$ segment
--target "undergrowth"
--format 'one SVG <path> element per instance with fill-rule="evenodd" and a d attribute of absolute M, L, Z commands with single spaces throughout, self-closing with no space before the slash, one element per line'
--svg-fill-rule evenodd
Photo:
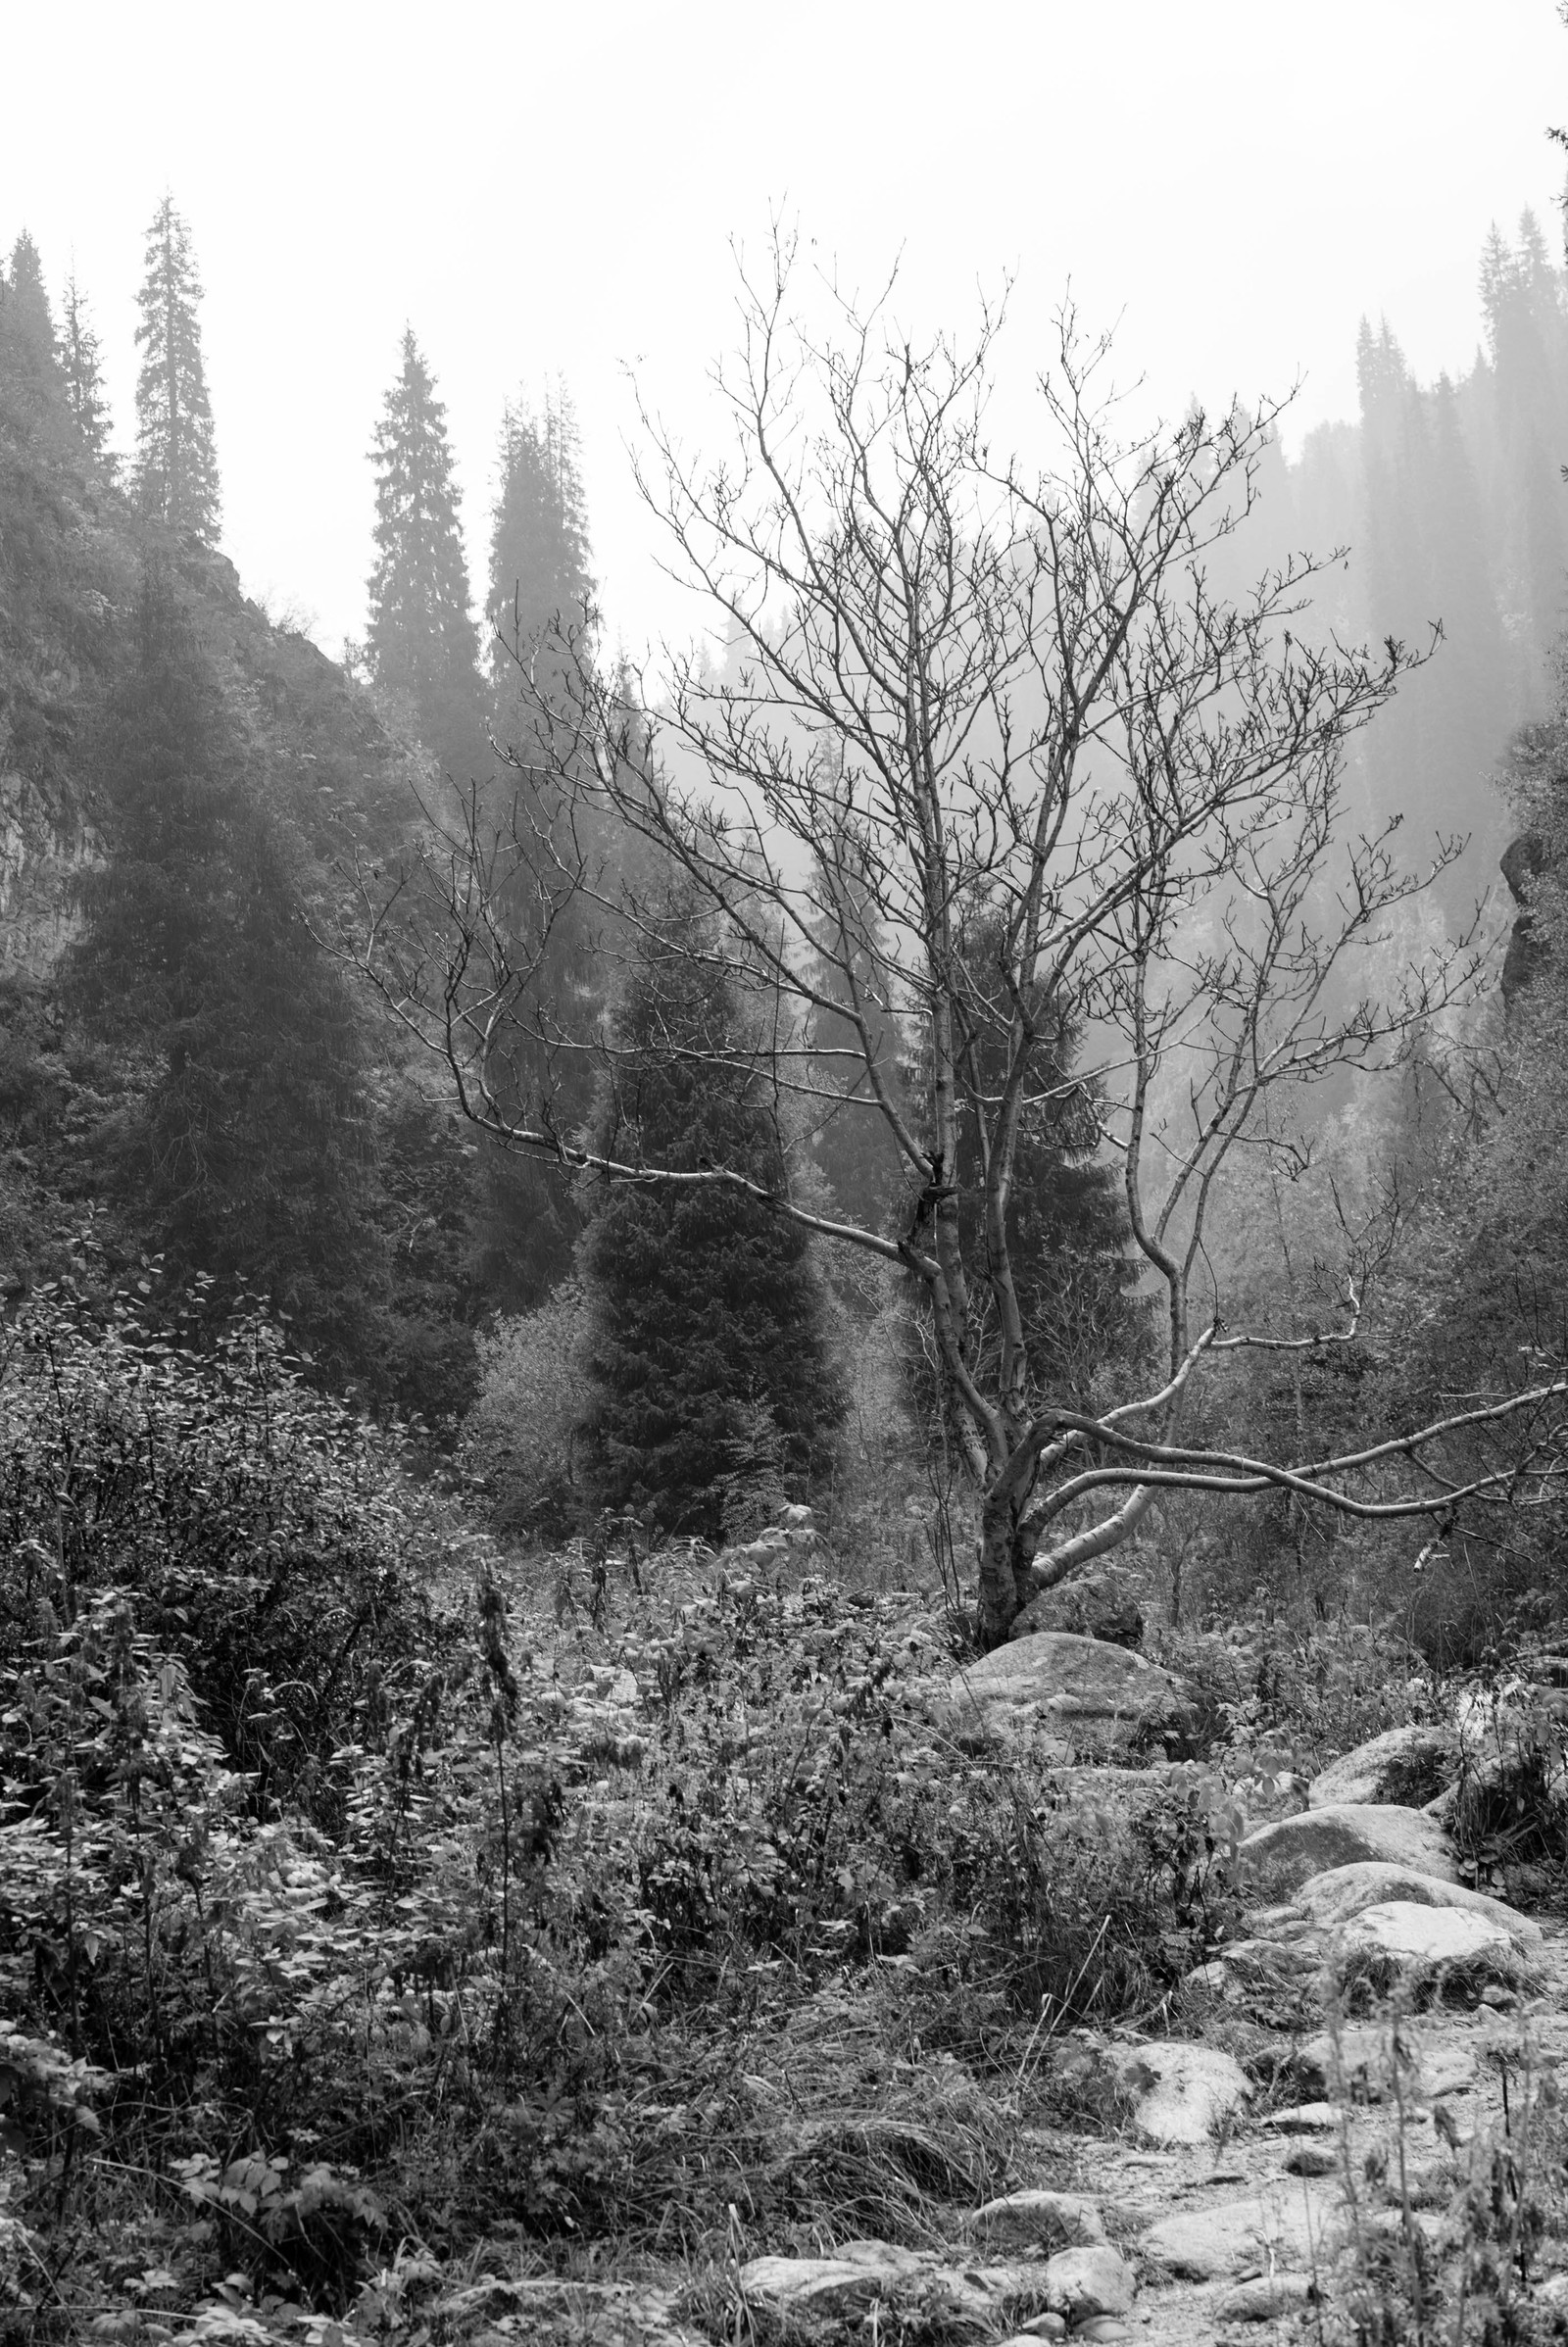
<path fill-rule="evenodd" d="M 648 1550 L 635 1524 L 609 1521 L 562 1556 L 514 1557 L 401 1471 L 400 1445 L 311 1393 L 276 1331 L 253 1316 L 202 1354 L 153 1336 L 124 1302 L 97 1320 L 61 1294 L 35 1301 L 13 1331 L 0 1377 L 0 1531 L 14 1563 L 0 1594 L 0 2336 L 326 2340 L 425 2332 L 481 2251 L 538 2271 L 646 2255 L 713 2274 L 759 2252 L 813 2250 L 862 2234 L 923 2246 L 1008 2183 L 1022 2129 L 1055 2117 L 1053 2048 L 1118 2023 L 1170 2028 L 1177 1983 L 1236 1927 L 1229 1866 L 1246 1820 L 1236 1789 L 1427 1707 L 1430 1684 L 1375 1634 L 1336 1634 L 1298 1653 L 1281 1630 L 1183 1648 L 1209 1724 L 1166 1770 L 1058 1769 L 1048 1750 L 989 1743 L 949 1705 L 953 1640 L 927 1598 L 845 1588 L 821 1558 L 803 1509 L 739 1551 Z"/>
<path fill-rule="evenodd" d="M 1220 1891 L 1200 1773 L 1101 1817 L 949 1732 L 946 1640 L 909 1599 L 858 1596 L 815 1577 L 804 1524 L 726 1561 L 696 1547 L 649 1558 L 612 1538 L 525 1573 L 399 1474 L 397 1446 L 310 1393 L 276 1334 L 252 1318 L 201 1356 L 148 1334 L 125 1305 L 95 1322 L 59 1295 L 30 1306 L 4 1358 L 0 1527 L 16 1564 L 0 1597 L 0 2321 L 16 2336 L 223 2334 L 298 2336 L 385 2299 L 398 2255 L 445 2272 L 479 2240 L 512 2237 L 545 2260 L 590 2238 L 685 2253 L 742 2224 L 754 2249 L 809 2243 L 844 2226 L 920 2239 L 935 2207 L 1000 2188 L 1050 2033 L 1150 2007 L 1207 1946 Z"/>

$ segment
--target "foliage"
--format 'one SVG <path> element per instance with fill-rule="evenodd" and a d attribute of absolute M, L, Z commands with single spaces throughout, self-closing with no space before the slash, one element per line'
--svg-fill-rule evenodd
<path fill-rule="evenodd" d="M 498 1529 L 532 1532 L 569 1529 L 575 1502 L 574 1453 L 592 1401 L 586 1367 L 586 1300 L 579 1285 L 570 1281 L 530 1313 L 502 1321 L 478 1340 L 479 1392 L 464 1428 L 464 1459 L 489 1495 Z"/>
<path fill-rule="evenodd" d="M 0 1540 L 16 1562 L 0 1595 L 1 1650 L 71 1632 L 82 1605 L 105 1606 L 118 1591 L 139 1630 L 176 1661 L 229 1768 L 246 1776 L 248 1806 L 266 1816 L 284 1800 L 325 1816 L 339 1800 L 328 1771 L 334 1753 L 378 1719 L 383 1679 L 416 1650 L 424 1609 L 413 1564 L 416 1523 L 388 1487 L 385 1443 L 343 1407 L 311 1392 L 276 1327 L 255 1312 L 225 1326 L 212 1351 L 185 1350 L 160 1334 L 140 1278 L 103 1321 L 48 1291 L 25 1308 L 8 1337 L 1 1397 Z"/>
<path fill-rule="evenodd" d="M 137 296 L 139 317 L 135 339 L 143 354 L 136 389 L 137 448 L 132 486 L 141 513 L 178 534 L 191 533 L 206 547 L 218 544 L 220 508 L 215 435 L 201 344 L 199 306 L 202 294 L 188 226 L 166 192 L 147 230 L 144 279 Z"/>
<path fill-rule="evenodd" d="M 433 2273 L 491 2224 L 518 2221 L 541 2241 L 615 2228 L 654 2237 L 673 2204 L 696 2232 L 722 2226 L 731 2181 L 706 2168 L 716 2141 L 745 2168 L 752 2220 L 786 2241 L 805 2211 L 839 2199 L 907 2232 L 928 2190 L 968 2191 L 1004 2172 L 998 2126 L 959 2076 L 786 2150 L 736 2072 L 790 2067 L 789 2018 L 842 1989 L 881 2001 L 879 2029 L 1012 2075 L 1021 2030 L 1111 2016 L 1161 1990 L 1206 1944 L 1204 1826 L 1184 1779 L 1157 1817 L 1106 1834 L 950 1738 L 940 1690 L 949 1660 L 906 1605 L 856 1602 L 827 1580 L 799 1578 L 808 1534 L 769 1533 L 759 1571 L 725 1570 L 702 1550 L 604 1560 L 585 1615 L 572 1564 L 518 1633 L 490 1551 L 400 1482 L 390 1446 L 309 1394 L 263 1322 L 241 1325 L 216 1362 L 151 1341 L 129 1306 L 98 1328 L 59 1301 L 33 1307 L 5 1366 L 5 1540 L 21 1560 L 0 1646 L 0 1991 L 12 2020 L 0 2078 L 15 2159 L 16 2274 L 76 2226 L 118 2240 L 125 2175 L 162 2179 L 131 2223 L 130 2297 L 283 2325 L 290 2305 L 373 2321 L 398 2292 L 394 2240 Z M 68 2332 L 75 2285 L 55 2283 Z"/>

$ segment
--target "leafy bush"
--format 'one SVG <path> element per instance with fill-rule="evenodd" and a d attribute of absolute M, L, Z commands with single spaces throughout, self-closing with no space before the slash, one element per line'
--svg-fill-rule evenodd
<path fill-rule="evenodd" d="M 1389 1728 L 1440 1717 L 1440 1688 L 1420 1654 L 1388 1624 L 1365 1625 L 1340 1619 L 1302 1624 L 1279 1617 L 1239 1625 L 1228 1633 L 1166 1631 L 1151 1641 L 1160 1660 L 1184 1678 L 1197 1699 L 1196 1742 L 1202 1750 L 1221 1742 L 1239 1762 L 1261 1750 L 1276 1768 L 1296 1768 L 1308 1775 Z"/>
<path fill-rule="evenodd" d="M 480 1391 L 464 1428 L 464 1461 L 490 1497 L 495 1524 L 502 1530 L 558 1535 L 571 1528 L 577 1508 L 574 1468 L 577 1440 L 589 1410 L 591 1394 L 587 1368 L 588 1323 L 585 1299 L 577 1282 L 566 1282 L 534 1311 L 503 1321 L 477 1341 Z"/>
<path fill-rule="evenodd" d="M 184 1350 L 155 1333 L 122 1301 L 95 1323 L 58 1290 L 32 1302 L 13 1330 L 0 1378 L 0 1540 L 16 1561 L 0 1592 L 0 1651 L 16 1651 L 75 1623 L 81 1607 L 116 1589 L 132 1605 L 137 1633 L 179 1660 L 207 1728 L 249 1782 L 248 1796 L 259 1815 L 285 1798 L 313 1807 L 331 1800 L 330 1758 L 384 1709 L 386 1674 L 408 1665 L 422 1636 L 421 1561 L 435 1538 L 394 1477 L 389 1443 L 346 1409 L 309 1391 L 277 1329 L 256 1314 L 231 1322 L 210 1355 Z"/>

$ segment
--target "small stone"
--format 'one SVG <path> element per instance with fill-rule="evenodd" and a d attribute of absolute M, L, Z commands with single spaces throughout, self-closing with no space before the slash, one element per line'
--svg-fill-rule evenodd
<path fill-rule="evenodd" d="M 1118 2252 L 1106 2244 L 1063 2250 L 1050 2259 L 1044 2271 L 1043 2284 L 1050 2311 L 1064 2315 L 1074 2326 L 1095 2316 L 1125 2314 L 1131 2307 L 1135 2286 L 1132 2271 Z"/>
<path fill-rule="evenodd" d="M 1244 2281 L 1226 2292 L 1214 2310 L 1220 2321 L 1243 2322 L 1270 2321 L 1313 2302 L 1316 2296 L 1315 2286 L 1309 2274 L 1274 2274 Z"/>
<path fill-rule="evenodd" d="M 1096 2347 L 1111 2347 L 1111 2343 L 1132 2340 L 1137 2334 L 1131 2325 L 1118 2318 L 1109 2316 L 1098 2316 L 1074 2324 L 1069 2335 L 1074 2342 L 1096 2343 Z"/>
<path fill-rule="evenodd" d="M 1286 2173 L 1305 2176 L 1321 2176 L 1334 2173 L 1340 2164 L 1338 2151 L 1329 2145 L 1309 2140 L 1302 2140 L 1294 2144 L 1283 2163 Z"/>
<path fill-rule="evenodd" d="M 1152 2041 L 1128 2050 L 1117 2065 L 1121 2091 L 1132 2099 L 1132 2123 L 1147 2139 L 1164 2145 L 1204 2144 L 1250 2097 L 1250 2083 L 1234 2058 L 1216 2049 L 1183 2040 Z"/>

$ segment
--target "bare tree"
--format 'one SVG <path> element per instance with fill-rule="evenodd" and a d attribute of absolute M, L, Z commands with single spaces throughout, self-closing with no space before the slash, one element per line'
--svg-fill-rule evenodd
<path fill-rule="evenodd" d="M 650 417 L 639 485 L 668 530 L 675 569 L 719 616 L 731 657 L 669 659 L 658 715 L 586 654 L 591 631 L 563 619 L 535 660 L 516 647 L 526 692 L 548 675 L 548 764 L 526 770 L 502 824 L 475 800 L 394 908 L 375 901 L 360 957 L 400 1014 L 447 1063 L 463 1109 L 509 1146 L 618 1179 L 733 1183 L 834 1243 L 877 1253 L 923 1285 L 956 1433 L 981 1503 L 981 1628 L 998 1640 L 1029 1595 L 1125 1540 L 1166 1489 L 1290 1493 L 1362 1517 L 1442 1516 L 1467 1494 L 1519 1493 L 1556 1458 L 1543 1420 L 1568 1385 L 1475 1398 L 1452 1418 L 1353 1455 L 1277 1463 L 1183 1444 L 1183 1406 L 1215 1357 L 1240 1347 L 1343 1345 L 1355 1334 L 1377 1244 L 1361 1233 L 1345 1264 L 1344 1326 L 1281 1339 L 1226 1330 L 1205 1280 L 1205 1225 L 1227 1156 L 1259 1137 L 1269 1097 L 1345 1069 L 1387 1069 L 1480 967 L 1471 940 L 1443 947 L 1378 989 L 1402 909 L 1459 851 L 1440 841 L 1425 872 L 1401 868 L 1390 833 L 1356 837 L 1345 819 L 1343 754 L 1418 656 L 1392 641 L 1376 656 L 1301 631 L 1317 562 L 1296 557 L 1237 602 L 1210 591 L 1204 556 L 1245 519 L 1277 408 L 1122 434 L 1106 353 L 1065 314 L 1040 392 L 1055 460 L 1042 476 L 991 458 L 984 417 L 998 316 L 986 314 L 972 349 L 909 344 L 893 326 L 888 295 L 864 308 L 822 285 L 826 331 L 806 325 L 792 243 L 776 237 L 761 280 L 742 275 L 740 354 L 715 376 L 735 425 L 729 461 L 697 464 Z M 519 1115 L 510 1038 L 526 1033 L 535 1071 L 590 1049 L 613 1067 L 613 1039 L 582 1032 L 538 987 L 553 919 L 586 900 L 620 937 L 730 956 L 775 1012 L 757 1043 L 778 1093 L 883 1118 L 909 1173 L 906 1228 L 865 1229 L 720 1165 L 678 1170 L 593 1150 L 556 1128 L 546 1082 Z M 1021 1129 L 1062 1077 L 1053 1052 L 1064 1002 L 1093 1039 L 1105 1143 L 1121 1159 L 1131 1236 L 1162 1296 L 1158 1368 L 1110 1406 L 1039 1390 L 1009 1256 L 1009 1206 Z M 1444 1438 L 1527 1410 L 1543 1425 L 1535 1461 L 1445 1474 Z M 670 880 L 721 917 L 723 942 L 667 919 Z M 962 1131 L 979 1166 L 980 1214 L 961 1221 L 955 1175 Z M 630 836 L 659 886 L 636 886 L 594 844 Z M 888 1009 L 918 1039 L 912 1085 L 888 1063 Z M 811 1044 L 814 1016 L 831 1019 L 842 1084 Z"/>

